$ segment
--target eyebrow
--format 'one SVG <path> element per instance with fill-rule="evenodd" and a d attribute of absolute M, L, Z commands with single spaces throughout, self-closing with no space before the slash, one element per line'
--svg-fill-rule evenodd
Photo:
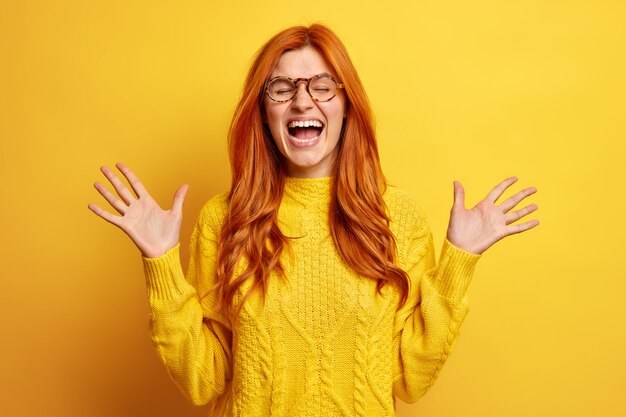
<path fill-rule="evenodd" d="M 327 72 L 323 72 L 314 75 L 310 77 L 300 77 L 294 78 L 284 75 L 280 75 L 272 76 L 268 79 L 271 80 L 277 78 L 286 78 L 291 80 L 304 79 L 309 79 L 320 76 L 328 76 L 334 78 L 332 79 L 336 79 L 338 77 Z"/>

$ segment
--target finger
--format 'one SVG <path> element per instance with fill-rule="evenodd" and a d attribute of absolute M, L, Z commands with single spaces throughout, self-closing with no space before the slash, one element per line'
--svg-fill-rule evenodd
<path fill-rule="evenodd" d="M 506 236 L 519 233 L 526 231 L 539 225 L 539 220 L 534 219 L 528 222 L 517 225 L 512 225 L 507 227 L 507 231 Z"/>
<path fill-rule="evenodd" d="M 98 191 L 107 201 L 114 208 L 121 214 L 123 215 L 128 207 L 123 201 L 108 190 L 103 184 L 97 182 L 93 185 Z"/>
<path fill-rule="evenodd" d="M 184 184 L 176 191 L 172 205 L 172 211 L 178 213 L 182 213 L 183 204 L 189 187 L 187 184 Z"/>
<path fill-rule="evenodd" d="M 108 222 L 116 226 L 121 228 L 121 217 L 114 215 L 94 204 L 90 203 L 87 207 L 94 212 L 94 213 Z"/>
<path fill-rule="evenodd" d="M 499 184 L 493 188 L 487 196 L 486 199 L 493 203 L 503 194 L 506 189 L 518 180 L 516 177 L 511 177 L 506 179 Z"/>
<path fill-rule="evenodd" d="M 122 199 L 126 204 L 129 204 L 136 199 L 119 178 L 107 167 L 101 167 L 101 171 L 114 187 Z"/>
<path fill-rule="evenodd" d="M 465 196 L 464 189 L 460 182 L 459 181 L 455 181 L 453 182 L 454 190 L 454 198 L 453 209 L 465 209 Z"/>
<path fill-rule="evenodd" d="M 532 204 L 519 210 L 505 214 L 505 222 L 507 225 L 516 221 L 533 212 L 539 208 L 536 204 Z"/>
<path fill-rule="evenodd" d="M 125 177 L 128 181 L 137 196 L 141 198 L 144 195 L 149 194 L 139 179 L 128 167 L 123 164 L 118 162 L 116 166 Z"/>
<path fill-rule="evenodd" d="M 499 206 L 503 213 L 506 213 L 517 205 L 520 201 L 529 196 L 537 192 L 537 189 L 534 187 L 530 187 L 519 192 L 502 202 Z"/>

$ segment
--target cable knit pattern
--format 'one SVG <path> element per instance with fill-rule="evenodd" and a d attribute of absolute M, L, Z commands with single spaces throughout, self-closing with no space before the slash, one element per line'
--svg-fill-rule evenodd
<path fill-rule="evenodd" d="M 359 308 L 357 312 L 357 332 L 355 359 L 355 387 L 354 396 L 356 416 L 363 417 L 367 416 L 366 390 L 367 354 L 368 341 L 367 337 L 368 335 L 367 310 L 365 295 L 361 286 L 359 286 L 359 292 L 357 296 L 359 303 Z"/>
<path fill-rule="evenodd" d="M 159 258 L 143 258 L 151 313 L 151 336 L 158 353 L 176 383 L 194 404 L 211 403 L 211 416 L 314 416 L 334 417 L 394 416 L 394 396 L 411 403 L 423 395 L 433 383 L 451 350 L 468 309 L 466 291 L 479 256 L 465 252 L 445 240 L 439 262 L 436 266 L 432 238 L 422 211 L 412 198 L 397 188 L 389 187 L 384 196 L 391 220 L 390 227 L 397 241 L 399 265 L 408 272 L 411 281 L 408 302 L 397 310 L 399 295 L 394 287 L 387 286 L 378 294 L 375 281 L 359 276 L 344 263 L 336 249 L 329 231 L 328 216 L 332 178 L 306 179 L 288 178 L 278 216 L 279 227 L 289 239 L 294 257 L 284 255 L 286 280 L 272 274 L 265 303 L 258 292 L 249 298 L 237 323 L 231 323 L 216 308 L 217 294 L 210 293 L 215 280 L 216 247 L 221 226 L 228 209 L 227 194 L 222 194 L 211 199 L 202 210 L 192 236 L 190 265 L 185 277 L 181 268 L 177 246 Z M 250 284 L 248 280 L 234 299 L 235 307 Z"/>
<path fill-rule="evenodd" d="M 271 396 L 271 416 L 280 416 L 284 415 L 284 401 L 285 393 L 283 385 L 284 385 L 284 375 L 287 370 L 285 366 L 285 360 L 284 358 L 285 352 L 282 327 L 281 321 L 275 319 L 271 324 L 274 357 L 275 361 L 274 377 Z"/>

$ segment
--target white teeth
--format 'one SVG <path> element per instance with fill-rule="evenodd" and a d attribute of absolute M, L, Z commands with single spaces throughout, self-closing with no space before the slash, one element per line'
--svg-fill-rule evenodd
<path fill-rule="evenodd" d="M 293 121 L 288 124 L 288 128 L 301 127 L 316 127 L 321 128 L 324 126 L 323 125 L 320 121 L 316 120 L 307 120 L 305 121 Z"/>
<path fill-rule="evenodd" d="M 319 137 L 319 136 L 309 139 L 299 139 L 290 135 L 291 140 L 295 141 L 293 142 L 303 143 L 307 143 L 312 142 L 318 139 Z"/>

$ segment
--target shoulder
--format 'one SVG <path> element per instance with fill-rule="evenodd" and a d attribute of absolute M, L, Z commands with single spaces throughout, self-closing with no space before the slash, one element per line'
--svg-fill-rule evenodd
<path fill-rule="evenodd" d="M 214 196 L 207 201 L 202 208 L 199 215 L 196 227 L 197 231 L 205 233 L 208 232 L 217 235 L 221 229 L 223 223 L 228 213 L 229 192 L 224 192 Z"/>
<path fill-rule="evenodd" d="M 411 265 L 418 261 L 432 245 L 432 234 L 430 230 L 424 210 L 415 198 L 409 193 L 396 187 L 388 186 L 386 191 L 383 197 L 385 201 L 390 220 L 389 227 L 396 240 L 398 254 L 400 265 Z"/>
<path fill-rule="evenodd" d="M 398 245 L 402 246 L 416 239 L 422 239 L 428 236 L 430 231 L 424 209 L 418 201 L 408 192 L 399 188 L 392 186 L 388 186 L 383 196 L 387 209 L 390 220 L 390 229 L 396 238 Z"/>
<path fill-rule="evenodd" d="M 394 186 L 388 185 L 383 197 L 384 200 L 387 207 L 391 222 L 415 226 L 416 223 L 425 222 L 425 216 L 423 208 L 411 194 L 404 190 Z"/>

